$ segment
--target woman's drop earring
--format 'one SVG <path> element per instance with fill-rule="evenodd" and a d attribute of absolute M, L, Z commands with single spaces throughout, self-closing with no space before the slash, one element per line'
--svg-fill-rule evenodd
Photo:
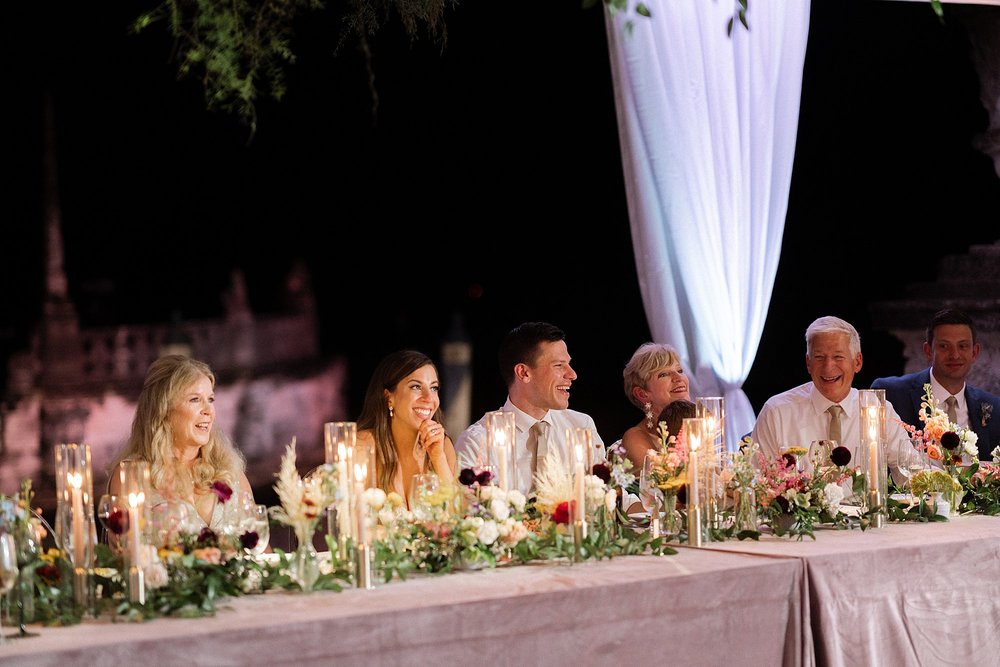
<path fill-rule="evenodd" d="M 394 414 L 393 407 L 390 405 L 388 408 L 389 415 L 390 419 L 393 418 Z"/>
<path fill-rule="evenodd" d="M 653 429 L 653 423 L 652 404 L 650 401 L 646 401 L 644 405 L 644 410 L 646 418 L 646 423 L 647 429 Z"/>

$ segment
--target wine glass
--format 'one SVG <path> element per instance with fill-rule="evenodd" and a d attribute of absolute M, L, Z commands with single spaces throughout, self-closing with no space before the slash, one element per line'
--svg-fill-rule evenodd
<path fill-rule="evenodd" d="M 904 488 L 910 489 L 910 480 L 915 473 L 925 469 L 927 466 L 922 452 L 915 447 L 908 446 L 901 449 L 897 462 L 897 469 L 901 476 L 905 478 Z"/>
<path fill-rule="evenodd" d="M 433 517 L 433 497 L 439 489 L 439 480 L 437 475 L 433 473 L 423 473 L 413 475 L 409 496 L 409 508 L 416 518 L 424 521 Z"/>
<path fill-rule="evenodd" d="M 99 499 L 96 510 L 97 516 L 103 528 L 104 543 L 110 543 L 110 534 L 121 536 L 127 528 L 127 514 L 123 503 L 119 496 L 110 494 L 103 494 Z"/>
<path fill-rule="evenodd" d="M 154 505 L 150 510 L 150 521 L 153 537 L 157 546 L 170 546 L 179 540 L 182 535 L 188 534 L 194 531 L 194 525 L 191 518 L 192 510 L 188 504 L 180 500 L 170 499 Z"/>
<path fill-rule="evenodd" d="M 263 554 L 269 543 L 269 520 L 268 507 L 263 504 L 256 504 L 252 506 L 244 520 L 243 525 L 243 533 L 256 532 L 257 536 L 257 541 L 254 547 L 247 549 L 247 552 L 255 558 Z"/>
<path fill-rule="evenodd" d="M 655 478 L 655 467 L 660 462 L 661 453 L 652 450 L 646 452 L 640 474 L 639 491 L 640 501 L 643 507 L 652 514 L 655 509 L 658 517 L 662 504 L 663 492 L 658 488 Z"/>
<path fill-rule="evenodd" d="M 0 535 L 0 593 L 6 596 L 10 593 L 18 580 L 19 572 L 19 568 L 17 562 L 17 550 L 15 540 L 12 534 L 6 532 Z M 0 645 L 5 644 L 7 640 L 0 626 Z"/>

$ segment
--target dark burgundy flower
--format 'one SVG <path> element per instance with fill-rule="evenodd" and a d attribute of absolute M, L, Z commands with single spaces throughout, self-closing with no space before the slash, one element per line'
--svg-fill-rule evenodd
<path fill-rule="evenodd" d="M 36 567 L 35 574 L 42 579 L 44 583 L 51 586 L 59 583 L 61 577 L 59 569 L 54 564 L 47 564 Z"/>
<path fill-rule="evenodd" d="M 197 538 L 197 541 L 200 545 L 205 546 L 214 545 L 217 541 L 217 535 L 212 529 L 206 526 L 207 527 L 202 528 Z"/>
<path fill-rule="evenodd" d="M 477 481 L 477 476 L 475 472 L 472 468 L 463 468 L 460 473 L 459 478 L 460 483 L 466 486 L 470 486 Z"/>
<path fill-rule="evenodd" d="M 485 470 L 479 473 L 476 478 L 477 482 L 482 486 L 488 485 L 493 478 L 492 472 Z"/>
<path fill-rule="evenodd" d="M 778 496 L 774 499 L 778 505 L 783 513 L 788 513 L 790 506 L 788 499 L 783 496 Z"/>
<path fill-rule="evenodd" d="M 592 474 L 598 477 L 607 484 L 611 480 L 611 471 L 610 467 L 603 463 L 598 463 L 593 465 L 592 470 Z"/>
<path fill-rule="evenodd" d="M 556 505 L 553 515 L 553 521 L 558 524 L 568 524 L 570 521 L 570 501 L 565 501 Z"/>
<path fill-rule="evenodd" d="M 243 548 L 250 550 L 255 548 L 259 540 L 258 532 L 250 530 L 244 533 L 240 537 L 240 542 Z"/>
<path fill-rule="evenodd" d="M 787 468 L 792 468 L 796 467 L 796 458 L 794 455 L 787 453 L 782 454 L 782 458 Z"/>
<path fill-rule="evenodd" d="M 686 504 L 686 484 L 681 486 L 680 486 L 677 492 L 677 500 L 679 504 L 684 505 Z"/>
<path fill-rule="evenodd" d="M 958 449 L 961 444 L 959 435 L 953 431 L 948 431 L 941 436 L 940 443 L 945 449 L 952 450 Z"/>
<path fill-rule="evenodd" d="M 220 503 L 224 503 L 229 500 L 232 495 L 232 490 L 230 486 L 223 481 L 217 480 L 211 484 L 210 490 L 215 493 Z"/>
<path fill-rule="evenodd" d="M 839 466 L 845 466 L 850 462 L 852 455 L 849 449 L 843 446 L 836 446 L 831 452 L 830 457 L 832 464 Z"/>
<path fill-rule="evenodd" d="M 111 510 L 107 519 L 107 529 L 116 535 L 123 535 L 128 529 L 129 522 L 128 515 L 122 508 L 115 508 Z"/>

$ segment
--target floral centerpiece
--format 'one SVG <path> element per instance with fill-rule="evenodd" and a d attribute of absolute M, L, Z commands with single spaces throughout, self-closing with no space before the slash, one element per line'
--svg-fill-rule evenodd
<path fill-rule="evenodd" d="M 757 472 L 753 462 L 759 458 L 760 445 L 751 441 L 749 434 L 743 440 L 739 449 L 732 456 L 732 464 L 729 469 L 726 484 L 726 491 L 731 496 L 732 502 L 730 531 L 740 540 L 749 538 L 756 539 L 759 535 L 759 517 L 756 500 L 755 483 Z"/>
<path fill-rule="evenodd" d="M 839 507 L 846 494 L 843 485 L 849 479 L 853 485 L 857 478 L 856 472 L 847 468 L 851 456 L 850 451 L 843 447 L 836 447 L 831 456 L 831 466 L 809 472 L 803 470 L 798 459 L 802 455 L 789 452 L 774 458 L 759 455 L 759 471 L 755 481 L 755 489 L 759 511 L 765 518 L 775 535 L 795 535 L 800 541 L 805 534 L 815 540 L 814 526 L 819 523 L 829 523 L 840 528 L 850 527 L 848 518 Z"/>
<path fill-rule="evenodd" d="M 947 415 L 934 398 L 931 384 L 926 382 L 918 416 L 923 424 L 922 430 L 900 421 L 903 427 L 910 435 L 915 447 L 926 454 L 930 460 L 939 462 L 958 484 L 958 488 L 948 492 L 948 499 L 953 512 L 957 513 L 966 488 L 970 487 L 970 480 L 978 468 L 978 435 L 971 429 L 962 427 L 950 421 Z"/>
<path fill-rule="evenodd" d="M 337 484 L 337 470 L 334 464 L 325 464 L 320 466 L 304 479 L 300 477 L 296 467 L 295 437 L 286 447 L 274 487 L 281 505 L 270 509 L 271 516 L 275 521 L 291 528 L 295 532 L 297 543 L 295 555 L 288 570 L 289 575 L 297 582 L 303 591 L 313 590 L 320 576 L 318 557 L 313 542 L 313 536 L 319 521 L 327 508 L 339 499 Z"/>
<path fill-rule="evenodd" d="M 576 557 L 583 559 L 608 557 L 633 553 L 641 553 L 647 549 L 649 541 L 648 533 L 636 533 L 618 534 L 615 516 L 618 491 L 607 484 L 612 478 L 612 468 L 602 463 L 593 466 L 590 474 L 584 475 L 584 498 L 587 529 L 581 545 L 576 545 L 570 527 L 575 508 L 573 472 L 568 462 L 563 459 L 558 450 L 552 448 L 546 456 L 544 469 L 535 474 L 535 499 L 531 509 L 538 517 L 526 523 L 538 537 L 518 553 L 522 560 Z"/>
<path fill-rule="evenodd" d="M 660 422 L 657 426 L 660 438 L 659 450 L 647 454 L 649 467 L 648 474 L 650 483 L 663 502 L 665 523 L 664 530 L 668 535 L 676 536 L 679 532 L 679 516 L 676 509 L 678 495 L 681 489 L 685 487 L 688 473 L 687 468 L 688 454 L 682 427 L 676 435 L 671 434 L 665 422 Z"/>

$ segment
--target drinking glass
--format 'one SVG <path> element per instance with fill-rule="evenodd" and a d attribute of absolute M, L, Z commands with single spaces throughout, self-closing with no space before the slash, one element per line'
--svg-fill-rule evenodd
<path fill-rule="evenodd" d="M 897 463 L 897 468 L 901 476 L 905 478 L 904 488 L 909 489 L 912 476 L 917 472 L 924 470 L 927 466 L 922 452 L 911 446 L 901 448 Z"/>
<path fill-rule="evenodd" d="M 432 518 L 434 507 L 434 497 L 439 489 L 440 483 L 438 476 L 432 472 L 413 475 L 409 496 L 409 508 L 417 519 L 424 520 Z"/>
<path fill-rule="evenodd" d="M 654 477 L 654 467 L 658 462 L 661 455 L 655 451 L 651 450 L 646 453 L 640 475 L 639 493 L 641 505 L 652 514 L 654 510 L 659 513 L 662 507 L 663 495 L 662 490 L 657 487 Z"/>
<path fill-rule="evenodd" d="M 192 510 L 188 504 L 182 501 L 174 499 L 169 499 L 154 505 L 150 510 L 150 519 L 153 538 L 157 546 L 171 546 L 180 540 L 180 536 L 194 532 L 194 524 L 191 516 Z"/>
<path fill-rule="evenodd" d="M 252 557 L 257 557 L 263 554 L 269 543 L 269 522 L 268 507 L 263 504 L 255 504 L 249 511 L 243 523 L 243 533 L 254 531 L 257 533 L 257 544 L 251 549 L 246 550 Z"/>
<path fill-rule="evenodd" d="M 5 597 L 9 594 L 18 580 L 19 570 L 17 559 L 17 551 L 14 536 L 9 533 L 0 534 L 0 591 Z M 5 644 L 7 639 L 0 626 L 0 644 Z"/>
<path fill-rule="evenodd" d="M 128 514 L 125 499 L 116 495 L 108 494 L 103 494 L 98 501 L 96 512 L 103 529 L 103 542 L 116 548 L 120 548 L 120 539 L 127 529 L 128 525 Z"/>

